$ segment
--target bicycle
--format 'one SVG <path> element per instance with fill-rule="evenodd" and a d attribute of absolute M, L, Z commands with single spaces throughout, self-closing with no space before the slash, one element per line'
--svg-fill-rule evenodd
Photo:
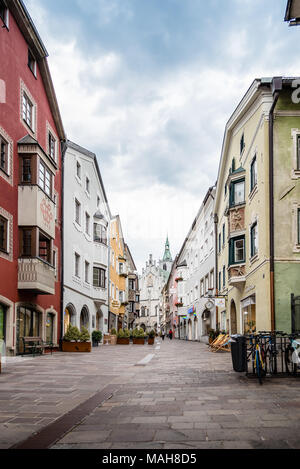
<path fill-rule="evenodd" d="M 260 344 L 261 336 L 258 334 L 249 335 L 250 341 L 250 353 L 248 357 L 248 360 L 252 354 L 252 359 L 253 371 L 255 375 L 257 375 L 260 384 L 262 385 L 263 383 L 262 379 L 266 374 L 265 352 L 263 344 Z"/>

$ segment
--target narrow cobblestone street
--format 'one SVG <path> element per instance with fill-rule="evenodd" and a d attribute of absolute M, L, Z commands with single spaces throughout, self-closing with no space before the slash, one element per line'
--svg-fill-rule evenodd
<path fill-rule="evenodd" d="M 214 449 L 233 448 L 300 448 L 300 441 L 298 435 L 300 411 L 299 380 L 286 378 L 266 379 L 262 387 L 257 381 L 233 372 L 230 353 L 211 353 L 204 344 L 166 340 L 153 346 L 102 346 L 93 350 L 92 354 L 56 354 L 25 360 L 14 361 L 5 365 L 0 380 L 0 448 L 9 448 L 26 440 L 34 433 L 38 433 L 28 447 L 40 448 L 43 433 L 49 436 L 50 447 L 57 449 L 81 448 L 92 449 L 177 449 L 210 448 Z"/>

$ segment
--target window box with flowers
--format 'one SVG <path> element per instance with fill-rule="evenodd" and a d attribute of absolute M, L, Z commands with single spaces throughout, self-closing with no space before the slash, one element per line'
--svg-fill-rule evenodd
<path fill-rule="evenodd" d="M 176 305 L 174 306 L 179 307 L 183 307 L 183 303 L 182 302 L 178 302 L 174 304 Z"/>
<path fill-rule="evenodd" d="M 176 283 L 183 281 L 183 278 L 181 277 L 177 277 L 176 279 L 175 277 L 175 282 L 178 282 Z"/>

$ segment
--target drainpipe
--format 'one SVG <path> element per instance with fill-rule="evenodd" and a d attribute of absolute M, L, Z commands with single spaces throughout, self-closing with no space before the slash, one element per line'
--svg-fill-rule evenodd
<path fill-rule="evenodd" d="M 60 333 L 60 350 L 62 346 L 62 341 L 64 333 L 64 174 L 65 154 L 67 149 L 67 145 L 66 141 L 61 141 L 61 200 L 61 251 L 60 266 L 61 284 L 60 307 L 61 314 Z"/>
<path fill-rule="evenodd" d="M 269 221 L 270 229 L 270 295 L 271 317 L 271 330 L 276 331 L 275 308 L 275 291 L 274 268 L 274 256 L 275 252 L 274 235 L 274 112 L 282 87 L 282 77 L 278 77 L 273 79 L 272 85 L 273 101 L 269 114 L 269 207 L 270 217 Z"/>
<path fill-rule="evenodd" d="M 218 295 L 218 216 L 215 212 L 214 217 L 215 237 L 215 287 L 216 295 Z M 216 307 L 216 331 L 218 327 L 218 307 Z"/>

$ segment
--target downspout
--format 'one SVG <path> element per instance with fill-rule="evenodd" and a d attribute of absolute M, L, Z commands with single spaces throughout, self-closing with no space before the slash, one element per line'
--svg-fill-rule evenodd
<path fill-rule="evenodd" d="M 62 346 L 62 341 L 64 333 L 64 173 L 65 155 L 67 148 L 67 144 L 65 140 L 61 142 L 61 160 L 62 164 L 61 169 L 61 249 L 60 268 L 61 284 L 60 307 L 61 314 L 60 335 L 60 350 Z"/>
<path fill-rule="evenodd" d="M 218 216 L 215 212 L 214 217 L 215 237 L 215 285 L 216 297 L 218 294 L 218 239 L 217 241 L 218 235 Z M 216 307 L 216 331 L 218 328 L 218 307 Z"/>
<path fill-rule="evenodd" d="M 272 83 L 273 101 L 269 114 L 269 207 L 270 217 L 269 221 L 270 241 L 270 297 L 271 319 L 271 330 L 276 331 L 275 308 L 275 290 L 274 267 L 275 244 L 274 241 L 274 111 L 279 98 L 280 92 L 282 89 L 282 78 L 274 78 Z"/>

